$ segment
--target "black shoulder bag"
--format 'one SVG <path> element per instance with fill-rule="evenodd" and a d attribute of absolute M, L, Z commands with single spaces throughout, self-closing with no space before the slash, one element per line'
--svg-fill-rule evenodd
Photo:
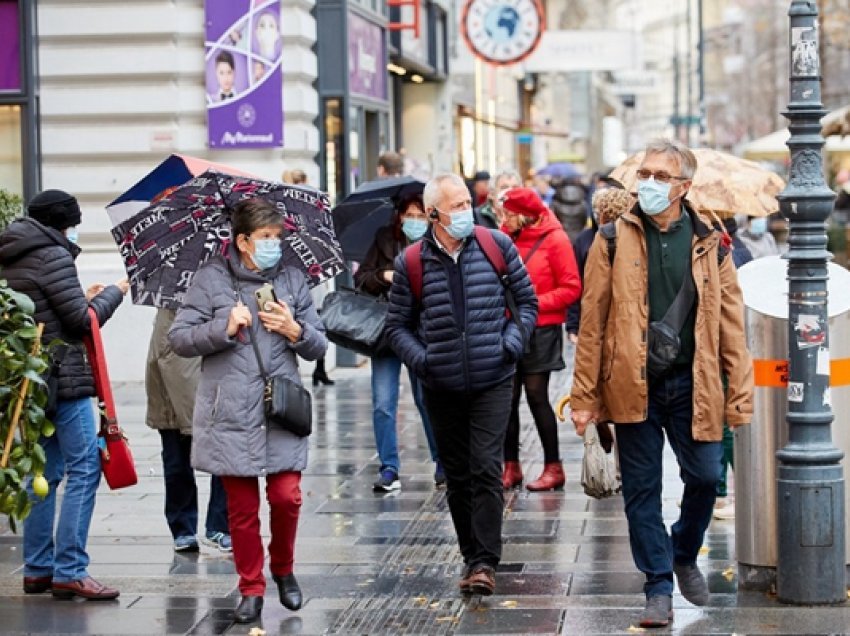
<path fill-rule="evenodd" d="M 674 300 L 661 320 L 650 322 L 648 334 L 647 368 L 650 378 L 658 378 L 670 371 L 681 349 L 680 332 L 695 300 L 695 287 L 693 281 L 692 273 L 689 268 L 686 272 L 681 286 Z"/>
<path fill-rule="evenodd" d="M 312 431 L 312 398 L 310 392 L 299 383 L 284 376 L 277 376 L 269 377 L 265 370 L 252 328 L 246 327 L 257 360 L 260 373 L 264 381 L 264 391 L 263 395 L 264 409 L 268 423 L 293 434 L 299 437 L 308 437 Z M 237 279 L 228 261 L 228 266 L 236 295 L 241 301 L 241 290 Z"/>

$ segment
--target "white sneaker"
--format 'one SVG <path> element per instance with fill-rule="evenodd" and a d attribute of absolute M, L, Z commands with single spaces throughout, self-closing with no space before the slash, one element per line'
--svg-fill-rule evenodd
<path fill-rule="evenodd" d="M 719 498 L 713 512 L 713 518 L 720 520 L 731 520 L 735 518 L 735 502 L 734 498 L 729 497 L 722 500 L 722 502 Z"/>

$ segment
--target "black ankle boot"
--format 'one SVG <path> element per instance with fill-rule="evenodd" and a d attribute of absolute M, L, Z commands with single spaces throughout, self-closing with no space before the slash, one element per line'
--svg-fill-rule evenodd
<path fill-rule="evenodd" d="M 263 597 L 259 596 L 243 596 L 238 606 L 234 612 L 234 620 L 238 623 L 250 623 L 256 621 L 260 616 L 263 606 Z"/>
<path fill-rule="evenodd" d="M 316 361 L 315 369 L 312 375 L 312 382 L 313 386 L 317 386 L 320 382 L 325 385 L 335 385 L 334 381 L 330 379 L 325 370 L 325 363 L 324 356 Z"/>
<path fill-rule="evenodd" d="M 294 574 L 289 574 L 283 576 L 273 575 L 273 579 L 278 586 L 280 603 L 286 608 L 292 611 L 300 609 L 302 605 L 302 594 Z"/>

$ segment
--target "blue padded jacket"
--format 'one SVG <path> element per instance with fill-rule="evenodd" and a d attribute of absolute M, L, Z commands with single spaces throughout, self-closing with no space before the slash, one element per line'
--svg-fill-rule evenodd
<path fill-rule="evenodd" d="M 464 392 L 476 392 L 495 386 L 512 375 L 535 325 L 537 316 L 537 300 L 525 268 L 510 238 L 498 231 L 491 230 L 505 257 L 509 282 L 518 310 L 522 331 L 506 311 L 505 291 L 495 270 L 476 241 L 468 238 L 456 262 L 438 247 L 430 230 L 422 240 L 422 287 L 421 302 L 417 303 L 412 295 L 403 251 L 396 259 L 386 330 L 392 348 L 403 361 L 430 389 Z"/>

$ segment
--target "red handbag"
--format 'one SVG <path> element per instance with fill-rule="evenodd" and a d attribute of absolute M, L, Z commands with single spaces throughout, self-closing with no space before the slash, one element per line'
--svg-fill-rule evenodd
<path fill-rule="evenodd" d="M 112 490 L 135 485 L 138 480 L 133 458 L 128 442 L 117 420 L 98 319 L 94 308 L 88 308 L 92 330 L 84 339 L 93 374 L 98 401 L 98 410 L 100 417 L 99 442 L 102 472 L 108 485 Z"/>

